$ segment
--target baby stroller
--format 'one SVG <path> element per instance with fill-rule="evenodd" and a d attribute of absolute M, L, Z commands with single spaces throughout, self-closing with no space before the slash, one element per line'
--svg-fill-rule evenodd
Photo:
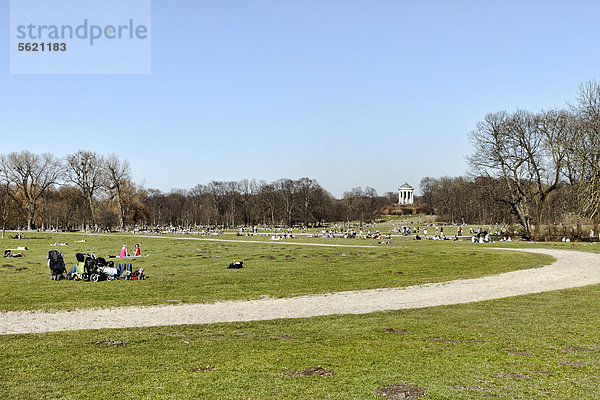
<path fill-rule="evenodd" d="M 52 273 L 50 280 L 60 280 L 65 279 L 65 275 L 66 271 L 64 259 L 63 254 L 58 251 L 54 249 L 48 252 L 48 260 L 47 264 L 50 269 Z"/>
<path fill-rule="evenodd" d="M 113 280 L 119 276 L 119 271 L 113 267 L 113 262 L 108 262 L 102 257 L 97 258 L 93 255 L 87 255 L 85 262 L 84 269 L 85 279 L 93 282 L 97 282 L 107 280 Z"/>
<path fill-rule="evenodd" d="M 89 280 L 89 275 L 87 271 L 88 258 L 95 258 L 93 255 L 80 253 L 76 253 L 76 258 L 77 262 L 74 266 L 69 272 L 66 279 L 73 280 Z"/>
<path fill-rule="evenodd" d="M 68 279 L 81 280 L 96 282 L 109 279 L 109 271 L 105 271 L 108 264 L 104 258 L 96 258 L 94 254 L 90 254 L 76 253 L 76 258 L 78 262 L 71 270 L 68 275 Z"/>
<path fill-rule="evenodd" d="M 120 277 L 126 266 L 124 263 L 122 269 L 120 264 L 118 264 L 116 269 L 113 262 L 100 257 L 96 258 L 95 254 L 90 254 L 76 253 L 76 258 L 78 262 L 69 273 L 68 279 L 83 280 L 94 282 L 97 282 L 107 280 L 114 280 Z M 129 264 L 129 268 L 131 271 L 131 264 Z"/>
<path fill-rule="evenodd" d="M 104 258 L 95 258 L 88 257 L 85 264 L 85 271 L 90 282 L 97 282 L 109 279 L 108 278 L 108 275 L 105 273 L 104 268 L 107 264 Z"/>

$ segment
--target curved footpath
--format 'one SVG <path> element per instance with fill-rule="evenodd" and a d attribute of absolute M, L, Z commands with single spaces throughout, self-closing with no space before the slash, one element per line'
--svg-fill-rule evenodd
<path fill-rule="evenodd" d="M 576 251 L 539 249 L 520 249 L 516 251 L 547 254 L 556 258 L 556 262 L 544 267 L 515 271 L 492 276 L 407 287 L 344 292 L 288 298 L 220 302 L 208 304 L 191 304 L 141 307 L 124 307 L 105 309 L 86 309 L 71 311 L 46 312 L 34 311 L 0 313 L 0 335 L 91 329 L 141 327 L 192 324 L 205 324 L 229 322 L 267 320 L 283 318 L 298 318 L 338 314 L 362 314 L 380 311 L 418 308 L 474 302 L 583 286 L 600 283 L 600 255 Z"/>

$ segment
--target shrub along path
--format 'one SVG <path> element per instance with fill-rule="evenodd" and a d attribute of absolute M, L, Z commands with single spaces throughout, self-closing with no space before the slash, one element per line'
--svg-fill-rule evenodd
<path fill-rule="evenodd" d="M 165 306 L 125 307 L 102 309 L 86 309 L 71 311 L 43 312 L 35 311 L 0 313 L 0 335 L 89 329 L 120 328 L 194 324 L 205 324 L 229 322 L 267 320 L 285 318 L 299 318 L 338 314 L 361 314 L 382 311 L 418 308 L 474 302 L 583 286 L 600 283 L 600 255 L 576 251 L 541 249 L 502 249 L 506 250 L 547 254 L 557 259 L 553 264 L 538 268 L 516 271 L 485 277 L 398 288 L 354 291 L 286 298 L 220 302 L 208 304 L 190 304 Z"/>

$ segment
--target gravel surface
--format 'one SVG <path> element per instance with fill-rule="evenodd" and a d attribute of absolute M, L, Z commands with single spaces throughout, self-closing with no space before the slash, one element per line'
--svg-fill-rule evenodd
<path fill-rule="evenodd" d="M 547 266 L 473 279 L 468 279 L 406 287 L 343 292 L 287 298 L 219 302 L 207 304 L 191 304 L 137 307 L 127 307 L 48 312 L 34 311 L 0 313 L 0 335 L 91 329 L 139 327 L 266 320 L 285 318 L 299 318 L 337 314 L 362 314 L 380 311 L 418 308 L 474 302 L 583 286 L 600 283 L 600 255 L 575 251 L 540 249 L 521 249 L 516 251 L 547 254 L 556 258 L 556 262 Z"/>

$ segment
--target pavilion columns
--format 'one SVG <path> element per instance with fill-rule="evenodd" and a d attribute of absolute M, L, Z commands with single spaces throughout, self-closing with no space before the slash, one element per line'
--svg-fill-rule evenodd
<path fill-rule="evenodd" d="M 400 188 L 399 191 L 399 204 L 413 204 L 414 202 L 414 189 L 412 188 Z"/>

